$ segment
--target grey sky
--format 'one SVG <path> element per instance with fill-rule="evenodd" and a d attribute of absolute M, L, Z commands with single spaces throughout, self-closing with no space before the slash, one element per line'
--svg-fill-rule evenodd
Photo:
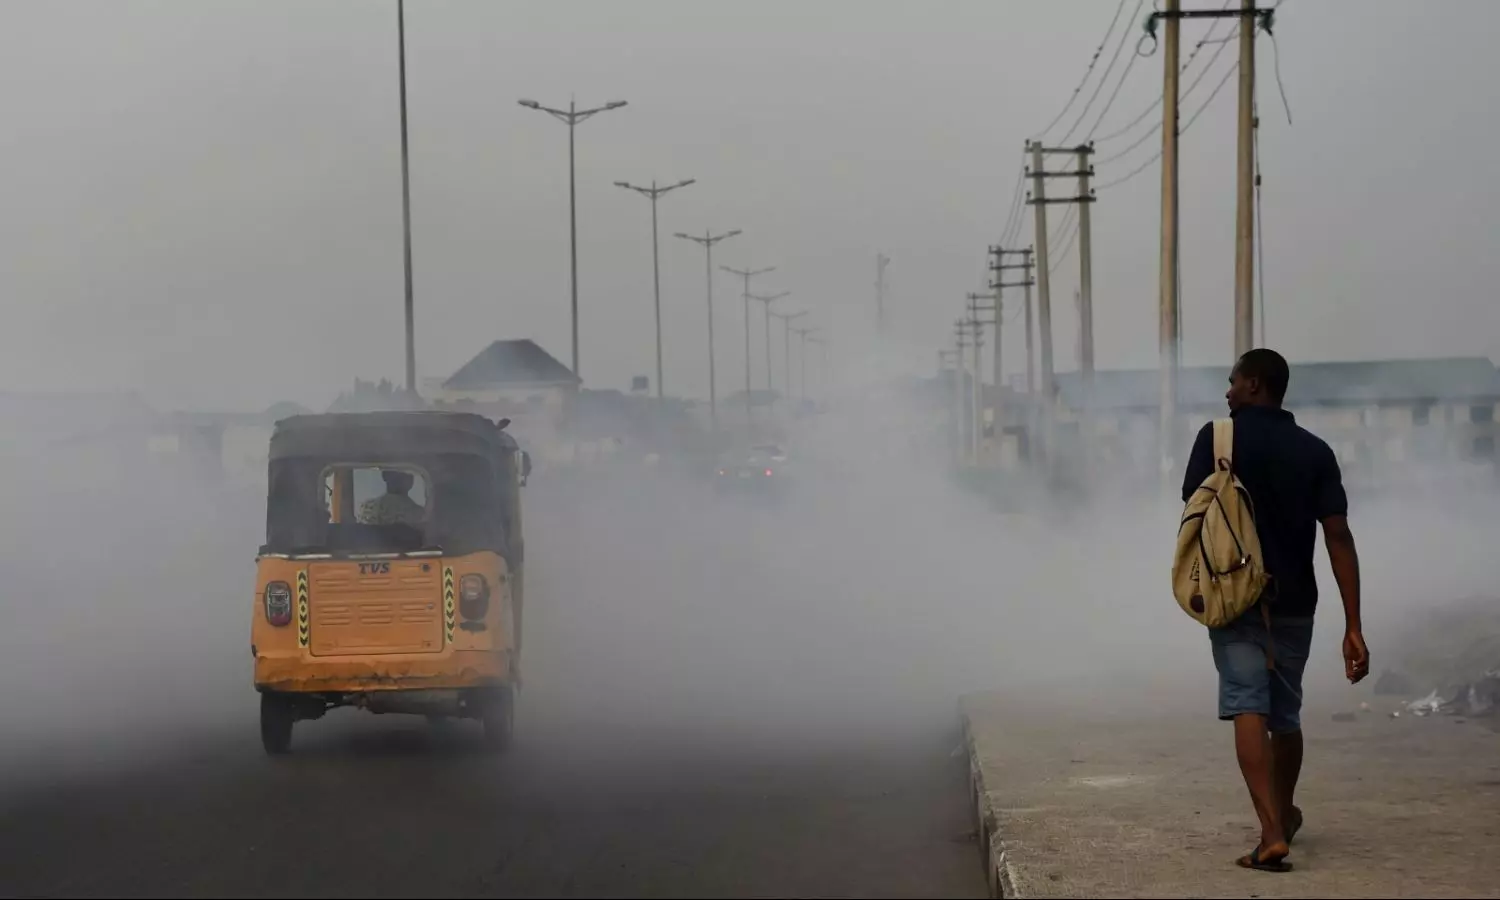
<path fill-rule="evenodd" d="M 929 368 L 1006 217 L 1023 140 L 1056 115 L 1115 11 L 1115 0 L 941 2 L 409 2 L 407 12 L 419 373 L 446 375 L 493 338 L 533 336 L 565 362 L 568 354 L 566 128 L 514 100 L 631 103 L 578 127 L 583 372 L 591 386 L 621 386 L 652 369 L 649 204 L 611 182 L 699 179 L 661 201 L 668 390 L 706 392 L 702 252 L 670 232 L 745 229 L 717 252 L 723 264 L 780 267 L 758 287 L 794 292 L 788 308 L 811 309 L 849 355 L 868 334 L 876 249 L 890 253 L 891 314 L 914 367 Z M 322 404 L 354 377 L 401 376 L 401 284 L 394 1 L 6 2 L 0 37 L 0 84 L 6 85 L 0 287 L 8 315 L 0 339 L 0 389 L 139 388 L 164 407 L 255 408 L 283 398 Z M 1496 281 L 1497 176 L 1486 160 L 1500 98 L 1490 88 L 1500 5 L 1483 1 L 1287 0 L 1277 21 L 1281 67 L 1295 120 L 1288 128 L 1275 88 L 1270 41 L 1260 41 L 1269 339 L 1295 359 L 1500 352 L 1500 315 L 1485 288 Z M 1231 82 L 1183 141 L 1184 328 L 1187 362 L 1223 361 L 1231 348 L 1234 97 Z M 1095 205 L 1097 355 L 1100 366 L 1149 365 L 1154 359 L 1159 172 L 1154 166 Z M 739 387 L 743 340 L 734 281 L 718 280 L 721 389 Z M 1139 60 L 1100 134 L 1125 124 L 1160 92 L 1161 56 Z M 1075 258 L 1054 279 L 1059 366 L 1073 362 Z M 1099 172 L 1102 181 L 1133 168 L 1159 146 L 1156 139 Z M 1235 55 L 1232 45 L 1184 109 L 1194 111 Z M 1006 352 L 1019 365 L 1020 329 L 1011 329 Z M 1205 24 L 1185 25 L 1184 54 Z"/>

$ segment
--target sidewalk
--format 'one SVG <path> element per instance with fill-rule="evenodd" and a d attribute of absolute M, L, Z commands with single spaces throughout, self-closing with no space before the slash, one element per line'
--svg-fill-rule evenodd
<path fill-rule="evenodd" d="M 1495 897 L 1500 890 L 1500 734 L 1481 721 L 1441 717 L 1392 719 L 1380 712 L 1361 713 L 1355 723 L 1334 722 L 1327 711 L 1306 711 L 1307 757 L 1298 798 L 1307 822 L 1293 849 L 1294 872 L 1273 874 L 1237 869 L 1233 859 L 1254 847 L 1258 830 L 1236 765 L 1229 726 L 1208 716 L 1096 717 L 984 694 L 966 697 L 961 705 L 993 896 L 1010 897 Z"/>

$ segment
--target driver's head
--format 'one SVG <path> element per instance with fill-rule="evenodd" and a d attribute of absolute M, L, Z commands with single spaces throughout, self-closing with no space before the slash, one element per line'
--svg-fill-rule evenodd
<path fill-rule="evenodd" d="M 388 493 L 398 495 L 406 495 L 412 488 L 414 481 L 412 474 L 403 471 L 386 469 L 382 471 L 382 476 L 385 482 Z"/>

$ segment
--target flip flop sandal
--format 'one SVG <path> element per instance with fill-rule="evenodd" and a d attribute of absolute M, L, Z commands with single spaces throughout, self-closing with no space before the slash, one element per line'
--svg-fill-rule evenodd
<path fill-rule="evenodd" d="M 1281 873 L 1292 871 L 1293 866 L 1284 857 L 1273 860 L 1264 860 L 1260 858 L 1261 847 L 1257 846 L 1251 853 L 1236 860 L 1236 864 L 1243 868 L 1266 872 Z"/>

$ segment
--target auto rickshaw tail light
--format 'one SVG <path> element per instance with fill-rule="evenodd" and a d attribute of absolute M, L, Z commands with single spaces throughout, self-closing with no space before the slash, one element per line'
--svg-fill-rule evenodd
<path fill-rule="evenodd" d="M 286 582 L 276 581 L 267 584 L 264 594 L 264 606 L 266 619 L 271 625 L 280 627 L 290 624 L 292 617 L 292 600 L 290 587 Z"/>
<path fill-rule="evenodd" d="M 482 619 L 488 610 L 490 595 L 490 588 L 482 575 L 474 574 L 467 574 L 460 579 L 460 612 L 465 619 L 472 620 Z"/>

